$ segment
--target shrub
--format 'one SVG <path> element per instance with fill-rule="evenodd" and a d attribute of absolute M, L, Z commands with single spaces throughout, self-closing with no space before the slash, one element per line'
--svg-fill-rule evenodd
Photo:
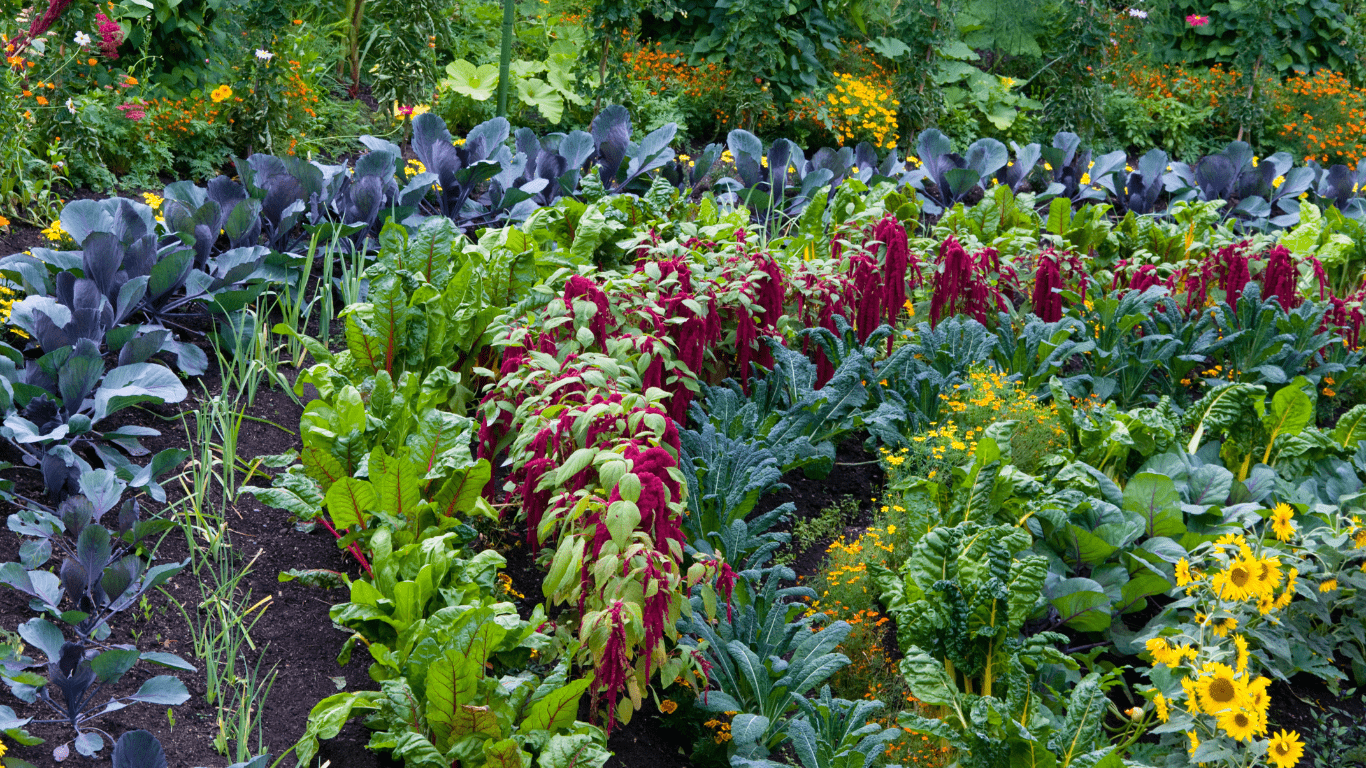
<path fill-rule="evenodd" d="M 1016 421 L 1010 440 L 1011 461 L 1025 472 L 1035 472 L 1045 456 L 1067 448 L 1069 439 L 1055 405 L 1042 403 L 1019 385 L 998 373 L 978 368 L 969 375 L 967 387 L 951 396 L 941 394 L 948 417 L 934 425 L 926 432 L 912 436 L 910 447 L 894 452 L 884 449 L 883 455 L 893 486 L 898 479 L 916 476 L 944 483 L 954 468 L 969 460 L 976 450 L 977 442 L 996 421 Z"/>
<path fill-rule="evenodd" d="M 1297 76 L 1287 79 L 1273 97 L 1271 114 L 1272 130 L 1278 147 L 1307 162 L 1316 160 L 1325 164 L 1343 163 L 1355 167 L 1359 160 L 1366 158 L 1366 89 L 1355 87 L 1343 75 L 1331 70 L 1320 69 L 1311 76 Z"/>

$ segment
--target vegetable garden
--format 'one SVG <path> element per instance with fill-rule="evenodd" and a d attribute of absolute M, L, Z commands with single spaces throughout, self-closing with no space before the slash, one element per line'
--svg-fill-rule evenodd
<path fill-rule="evenodd" d="M 1229 141 L 1196 156 L 1158 148 L 1102 150 L 1070 130 L 1029 143 L 923 128 L 897 153 L 894 134 L 815 150 L 735 126 L 707 145 L 685 142 L 678 126 L 605 102 L 579 131 L 520 127 L 501 115 L 463 129 L 432 111 L 408 109 L 396 134 L 366 135 L 332 161 L 261 150 L 133 197 L 80 194 L 0 265 L 5 320 L 0 348 L 0 494 L 9 524 L 0 537 L 0 758 L 5 765 L 510 767 L 681 766 L 748 768 L 1246 766 L 1349 765 L 1366 747 L 1366 378 L 1361 337 L 1366 286 L 1366 167 Z"/>

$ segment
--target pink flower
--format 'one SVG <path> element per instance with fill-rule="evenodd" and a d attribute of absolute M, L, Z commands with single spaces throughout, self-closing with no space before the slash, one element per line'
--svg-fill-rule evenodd
<path fill-rule="evenodd" d="M 114 60 L 119 58 L 117 49 L 124 39 L 124 34 L 119 24 L 102 13 L 97 13 L 96 18 L 98 25 L 98 32 L 101 38 L 100 47 L 107 59 Z"/>
<path fill-rule="evenodd" d="M 1201 15 L 1191 14 L 1186 17 L 1187 24 L 1192 27 L 1200 27 L 1208 25 L 1210 22 L 1210 17 Z"/>
<path fill-rule="evenodd" d="M 135 103 L 127 103 L 118 106 L 117 109 L 123 112 L 124 116 L 134 122 L 140 122 L 145 116 L 145 109 L 144 105 Z"/>

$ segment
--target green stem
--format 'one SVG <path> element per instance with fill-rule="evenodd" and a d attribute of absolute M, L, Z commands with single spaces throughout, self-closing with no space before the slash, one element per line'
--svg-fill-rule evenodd
<path fill-rule="evenodd" d="M 503 18 L 499 67 L 499 74 L 497 98 L 497 116 L 503 117 L 507 116 L 508 100 L 509 76 L 515 7 L 515 0 L 503 0 Z"/>

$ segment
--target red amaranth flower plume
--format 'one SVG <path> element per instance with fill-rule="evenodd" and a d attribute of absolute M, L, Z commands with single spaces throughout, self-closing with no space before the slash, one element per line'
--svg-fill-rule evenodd
<path fill-rule="evenodd" d="M 1140 267 L 1134 274 L 1129 283 L 1130 290 L 1143 291 L 1150 287 L 1158 285 L 1160 281 L 1156 265 L 1147 264 Z"/>
<path fill-rule="evenodd" d="M 567 310 L 573 312 L 573 300 L 582 297 L 592 302 L 598 308 L 590 323 L 590 328 L 599 347 L 605 348 L 607 333 L 607 323 L 610 316 L 610 306 L 606 296 L 598 285 L 588 278 L 574 274 L 566 283 L 563 299 Z"/>
<path fill-rule="evenodd" d="M 29 26 L 28 31 L 9 41 L 0 40 L 5 43 L 5 57 L 12 59 L 19 57 L 32 43 L 36 39 L 46 33 L 73 2 L 73 0 L 49 0 L 48 9 L 40 16 L 35 17 Z"/>
<path fill-rule="evenodd" d="M 1366 301 L 1366 287 L 1363 287 L 1345 300 L 1331 295 L 1328 300 L 1331 306 L 1324 319 L 1324 325 L 1329 328 L 1334 328 L 1340 332 L 1349 348 L 1355 349 L 1360 346 L 1362 326 L 1366 323 L 1366 318 L 1363 314 L 1363 301 Z"/>
<path fill-rule="evenodd" d="M 992 248 L 985 248 L 974 257 L 969 256 L 955 237 L 951 236 L 940 245 L 940 259 L 935 271 L 931 304 L 931 324 L 935 325 L 941 319 L 957 314 L 970 314 L 980 323 L 987 324 L 989 308 L 1005 309 L 1005 305 L 997 289 L 989 284 L 983 272 L 991 271 L 1000 272 L 999 254 Z"/>
<path fill-rule="evenodd" d="M 645 596 L 642 617 L 645 632 L 644 651 L 646 658 L 646 679 L 650 677 L 654 652 L 663 640 L 673 597 L 671 582 L 669 575 L 674 569 L 673 561 L 657 552 L 647 552 L 642 584 Z M 655 594 L 650 594 L 653 587 Z"/>
<path fill-rule="evenodd" d="M 878 265 L 874 258 L 864 253 L 856 253 L 850 257 L 851 276 L 855 294 L 856 306 L 854 324 L 856 336 L 861 344 L 882 321 L 882 302 L 885 295 L 885 288 L 879 278 Z"/>
<path fill-rule="evenodd" d="M 886 314 L 885 319 L 889 325 L 895 325 L 898 313 L 907 299 L 908 276 L 910 288 L 917 288 L 923 280 L 919 263 L 910 252 L 906 230 L 894 216 L 888 215 L 875 225 L 872 232 L 872 238 L 882 244 L 882 265 L 884 290 L 881 303 Z"/>
<path fill-rule="evenodd" d="M 1246 251 L 1250 244 L 1246 241 L 1229 245 L 1219 249 L 1216 254 L 1216 258 L 1222 273 L 1222 287 L 1228 304 L 1236 309 L 1237 298 L 1241 296 L 1246 284 L 1251 281 L 1249 266 L 1249 260 Z"/>
<path fill-rule="evenodd" d="M 716 579 L 716 586 L 719 592 L 724 595 L 726 601 L 727 615 L 728 622 L 733 621 L 733 593 L 737 575 L 728 563 L 722 562 L 719 567 Z"/>
<path fill-rule="evenodd" d="M 605 694 L 608 708 L 606 732 L 610 736 L 614 723 L 616 703 L 626 684 L 631 671 L 631 664 L 627 650 L 628 642 L 625 619 L 622 615 L 626 604 L 618 600 L 600 616 L 599 621 L 606 621 L 610 623 L 608 638 L 600 657 L 597 661 L 593 687 L 593 710 L 597 709 L 598 702 Z"/>
<path fill-rule="evenodd" d="M 1050 248 L 1039 255 L 1032 298 L 1033 310 L 1035 315 L 1045 322 L 1058 322 L 1062 316 L 1062 293 L 1063 285 L 1061 273 L 1056 254 Z"/>
<path fill-rule="evenodd" d="M 1262 295 L 1264 300 L 1275 296 L 1283 308 L 1290 311 L 1300 303 L 1297 287 L 1298 272 L 1290 257 L 1290 252 L 1283 246 L 1277 245 L 1270 250 L 1267 265 L 1262 274 Z"/>

